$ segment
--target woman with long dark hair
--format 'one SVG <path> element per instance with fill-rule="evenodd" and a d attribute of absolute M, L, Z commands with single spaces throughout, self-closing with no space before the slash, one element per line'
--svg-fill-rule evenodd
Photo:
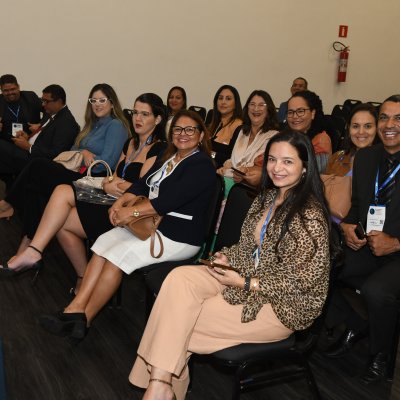
<path fill-rule="evenodd" d="M 326 174 L 333 174 L 343 176 L 351 174 L 355 153 L 361 148 L 369 147 L 379 141 L 379 138 L 377 134 L 377 128 L 378 116 L 375 107 L 372 105 L 367 103 L 363 103 L 356 106 L 351 112 L 348 119 L 346 134 L 344 142 L 344 149 L 338 151 L 332 155 L 329 159 L 327 167 L 325 171 Z"/>
<path fill-rule="evenodd" d="M 215 262 L 233 267 L 236 271 L 215 267 L 195 266 L 179 267 L 169 274 L 163 284 L 154 306 L 138 349 L 138 355 L 130 376 L 130 381 L 140 387 L 147 388 L 144 399 L 173 399 L 175 393 L 178 400 L 184 399 L 189 381 L 187 363 L 191 353 L 209 353 L 242 343 L 281 341 L 295 331 L 307 328 L 321 312 L 327 295 L 330 264 L 329 253 L 329 214 L 325 200 L 312 145 L 308 138 L 293 131 L 288 131 L 274 136 L 268 143 L 265 154 L 261 193 L 254 202 L 244 222 L 238 244 L 222 250 L 214 256 Z"/>
<path fill-rule="evenodd" d="M 213 110 L 212 119 L 209 128 L 211 134 L 212 156 L 214 158 L 217 168 L 220 168 L 226 160 L 230 158 L 234 143 L 232 140 L 233 135 L 235 131 L 242 123 L 242 109 L 240 97 L 237 89 L 230 85 L 222 85 L 217 91 L 214 97 L 213 104 Z"/>

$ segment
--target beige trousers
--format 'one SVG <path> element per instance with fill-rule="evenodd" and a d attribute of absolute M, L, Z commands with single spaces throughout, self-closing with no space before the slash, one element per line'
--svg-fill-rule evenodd
<path fill-rule="evenodd" d="M 256 320 L 246 323 L 241 323 L 242 305 L 230 305 L 223 298 L 221 293 L 224 287 L 208 273 L 205 266 L 188 266 L 176 268 L 168 275 L 163 284 L 148 321 L 138 351 L 138 355 L 129 377 L 130 382 L 139 387 L 147 388 L 152 365 L 173 374 L 173 387 L 178 400 L 185 398 L 189 380 L 187 364 L 188 359 L 192 353 L 207 354 L 242 343 L 273 342 L 287 338 L 292 332 L 278 320 L 270 304 L 264 305 L 257 316 Z"/>

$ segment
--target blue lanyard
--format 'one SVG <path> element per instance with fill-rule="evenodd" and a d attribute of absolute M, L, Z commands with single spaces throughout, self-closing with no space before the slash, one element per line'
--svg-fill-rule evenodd
<path fill-rule="evenodd" d="M 387 186 L 394 178 L 397 173 L 400 169 L 400 163 L 392 172 L 388 177 L 382 184 L 379 188 L 378 185 L 379 173 L 379 169 L 378 169 L 375 182 L 375 204 L 378 204 L 378 196 L 379 192 Z"/>
<path fill-rule="evenodd" d="M 16 118 L 16 122 L 18 122 L 18 119 L 20 110 L 20 106 L 19 104 L 17 111 L 18 112 L 14 112 L 8 105 L 8 109 Z"/>
<path fill-rule="evenodd" d="M 152 142 L 152 135 L 150 135 L 147 139 L 145 143 L 140 146 L 136 152 L 135 153 L 135 149 L 133 150 L 132 151 L 128 158 L 125 160 L 125 164 L 122 171 L 121 177 L 124 179 L 126 172 L 126 170 L 130 163 L 131 163 L 137 158 L 144 147 Z"/>
<path fill-rule="evenodd" d="M 266 234 L 267 227 L 271 217 L 272 211 L 274 207 L 275 201 L 275 197 L 269 209 L 265 220 L 262 226 L 260 234 L 260 244 L 257 248 L 257 251 L 258 259 L 260 258 L 261 248 L 262 244 Z"/>

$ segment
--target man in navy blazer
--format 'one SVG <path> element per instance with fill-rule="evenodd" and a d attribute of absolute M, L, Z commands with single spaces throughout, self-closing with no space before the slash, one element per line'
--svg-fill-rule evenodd
<path fill-rule="evenodd" d="M 335 319 L 340 313 L 348 328 L 341 337 L 325 354 L 331 357 L 340 357 L 347 353 L 357 341 L 369 334 L 370 358 L 361 380 L 365 383 L 370 383 L 384 378 L 387 371 L 389 354 L 394 337 L 400 297 L 400 95 L 394 95 L 385 100 L 380 109 L 378 124 L 378 134 L 382 143 L 371 147 L 359 150 L 355 157 L 353 169 L 352 202 L 350 211 L 341 224 L 346 244 L 345 251 L 345 265 L 338 278 L 347 285 L 359 289 L 365 300 L 368 312 L 368 321 L 364 320 L 349 304 L 337 289 L 334 295 L 327 315 Z M 357 237 L 356 228 L 359 222 L 367 231 L 366 237 Z M 380 215 L 379 219 L 374 217 Z"/>
<path fill-rule="evenodd" d="M 36 124 L 40 122 L 42 110 L 41 102 L 38 96 L 32 91 L 21 91 L 19 85 L 15 76 L 10 74 L 5 74 L 0 77 L 0 88 L 1 92 L 0 99 L 0 139 L 11 140 L 13 131 L 14 133 L 18 128 L 27 131 L 29 130 L 29 124 Z"/>
<path fill-rule="evenodd" d="M 25 166 L 32 157 L 41 157 L 52 159 L 62 152 L 70 149 L 80 129 L 75 119 L 66 105 L 66 95 L 64 90 L 61 86 L 53 84 L 44 88 L 41 100 L 45 112 L 45 116 L 40 123 L 29 133 L 21 130 L 16 132 L 16 136 L 12 138 L 12 142 L 0 140 L 0 174 L 2 177 L 17 175 Z"/>

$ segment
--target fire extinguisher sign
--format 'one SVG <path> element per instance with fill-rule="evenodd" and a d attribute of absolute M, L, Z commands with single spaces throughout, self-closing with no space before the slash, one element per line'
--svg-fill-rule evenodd
<path fill-rule="evenodd" d="M 339 35 L 337 36 L 342 37 L 346 38 L 348 33 L 348 26 L 346 25 L 340 25 L 339 28 Z"/>

